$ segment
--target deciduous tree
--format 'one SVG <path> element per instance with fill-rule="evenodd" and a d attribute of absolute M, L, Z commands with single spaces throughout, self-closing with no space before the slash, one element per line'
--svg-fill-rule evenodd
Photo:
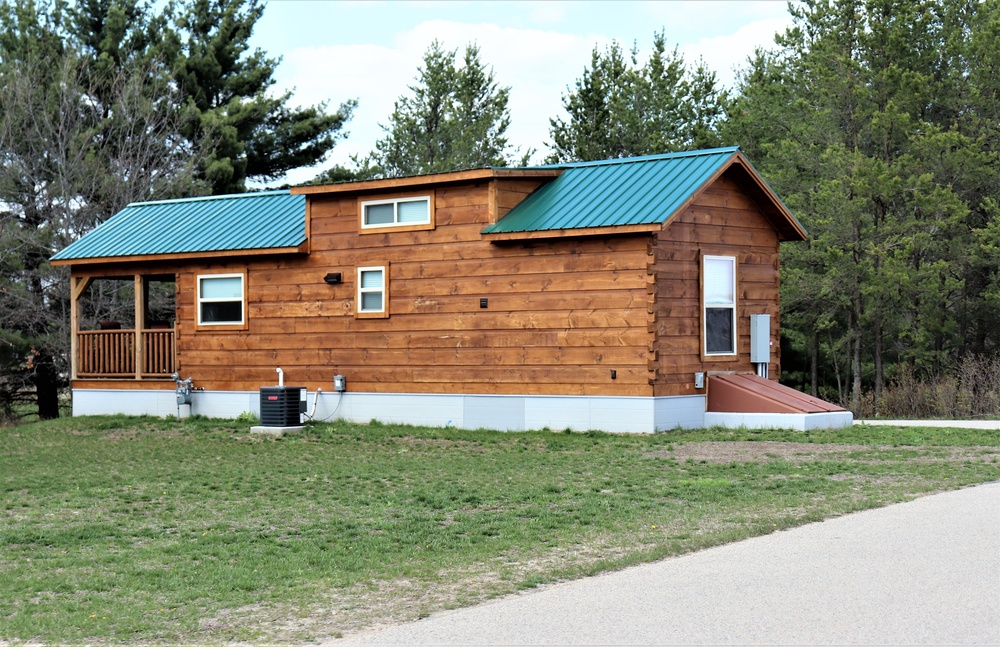
<path fill-rule="evenodd" d="M 332 147 L 355 104 L 351 100 L 329 115 L 323 105 L 297 109 L 289 108 L 290 94 L 272 95 L 276 62 L 259 50 L 250 51 L 248 40 L 263 7 L 257 0 L 191 0 L 163 5 L 135 0 L 29 0 L 22 2 L 1 1 L 0 8 L 0 152 L 0 356 L 4 361 L 0 405 L 10 408 L 11 394 L 25 384 L 34 384 L 41 417 L 57 416 L 57 389 L 68 373 L 68 282 L 66 272 L 48 266 L 48 257 L 133 201 L 243 190 L 248 179 L 271 180 L 294 168 L 319 162 Z"/>

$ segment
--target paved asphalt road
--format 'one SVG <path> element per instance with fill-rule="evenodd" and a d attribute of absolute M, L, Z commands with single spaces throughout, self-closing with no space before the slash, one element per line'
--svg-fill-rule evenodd
<path fill-rule="evenodd" d="M 773 645 L 1000 645 L 1000 481 L 838 518 L 588 579 L 556 585 L 466 609 L 441 613 L 417 622 L 346 638 L 334 644 L 455 645 L 682 645 L 705 644 Z"/>

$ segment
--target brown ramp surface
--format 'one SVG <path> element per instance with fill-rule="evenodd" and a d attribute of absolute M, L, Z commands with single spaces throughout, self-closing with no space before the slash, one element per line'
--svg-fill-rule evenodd
<path fill-rule="evenodd" d="M 837 412 L 846 411 L 841 407 L 753 374 L 732 374 L 709 376 L 707 407 L 708 412 L 730 413 L 812 413 Z"/>

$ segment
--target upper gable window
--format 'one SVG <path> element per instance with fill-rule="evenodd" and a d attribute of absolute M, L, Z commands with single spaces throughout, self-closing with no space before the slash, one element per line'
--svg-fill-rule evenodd
<path fill-rule="evenodd" d="M 431 225 L 431 201 L 429 196 L 410 197 L 361 202 L 361 223 L 362 229 L 427 225 Z"/>

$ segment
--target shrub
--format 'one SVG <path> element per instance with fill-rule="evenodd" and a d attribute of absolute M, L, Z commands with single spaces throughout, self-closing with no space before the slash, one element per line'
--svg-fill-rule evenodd
<path fill-rule="evenodd" d="M 862 418 L 873 417 L 911 419 L 968 419 L 996 417 L 1000 416 L 1000 357 L 978 356 L 966 356 L 952 372 L 941 376 L 918 379 L 907 365 L 901 366 L 896 378 L 884 388 L 880 400 L 876 402 L 873 393 L 867 393 L 863 398 L 857 415 Z"/>

